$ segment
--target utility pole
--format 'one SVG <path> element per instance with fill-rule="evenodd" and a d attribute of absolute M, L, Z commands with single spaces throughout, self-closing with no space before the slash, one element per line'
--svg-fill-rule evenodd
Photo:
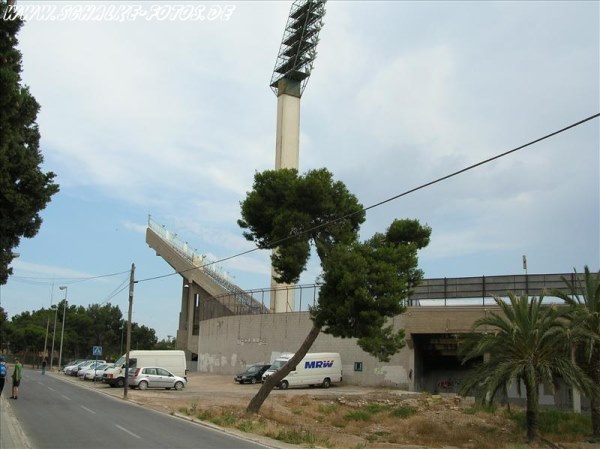
<path fill-rule="evenodd" d="M 124 399 L 127 399 L 128 386 L 129 370 L 129 354 L 131 346 L 131 331 L 132 309 L 133 299 L 134 285 L 135 281 L 134 280 L 135 266 L 132 262 L 130 277 L 129 294 L 128 316 L 127 329 L 126 352 L 125 378 L 124 381 Z"/>

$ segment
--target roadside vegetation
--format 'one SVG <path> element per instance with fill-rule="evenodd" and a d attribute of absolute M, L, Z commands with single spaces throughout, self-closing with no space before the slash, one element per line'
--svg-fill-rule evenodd
<path fill-rule="evenodd" d="M 114 360 L 123 355 L 126 329 L 120 307 L 109 304 L 91 304 L 86 307 L 68 304 L 65 311 L 65 300 L 51 307 L 21 313 L 14 316 L 9 320 L 6 312 L 0 305 L 0 348 L 10 348 L 9 360 L 16 355 L 27 365 L 39 365 L 43 358 L 45 344 L 49 362 L 52 351 L 52 340 L 55 339 L 53 366 L 57 365 L 59 353 L 59 343 L 64 312 L 66 312 L 64 332 L 63 362 L 76 358 L 91 357 L 90 351 L 93 346 L 98 345 L 103 346 L 103 359 Z M 154 330 L 146 326 L 132 322 L 132 349 L 175 349 L 176 341 L 172 339 L 159 341 Z"/>
<path fill-rule="evenodd" d="M 247 433 L 264 436 L 303 447 L 318 447 L 334 449 L 369 449 L 414 447 L 433 448 L 449 447 L 487 449 L 514 449 L 530 447 L 592 448 L 584 442 L 591 432 L 591 420 L 589 415 L 553 410 L 540 410 L 538 423 L 541 439 L 527 446 L 524 436 L 527 428 L 526 412 L 524 408 L 512 406 L 510 410 L 505 407 L 488 406 L 484 407 L 457 396 L 433 396 L 428 394 L 398 395 L 388 392 L 381 392 L 362 397 L 340 397 L 334 398 L 305 395 L 267 400 L 259 414 L 248 414 L 242 406 L 204 406 L 196 401 L 174 411 L 191 418 Z"/>
<path fill-rule="evenodd" d="M 544 297 L 518 296 L 508 291 L 509 302 L 499 298 L 495 299 L 502 313 L 492 312 L 474 323 L 473 330 L 462 347 L 465 361 L 481 357 L 484 361 L 473 370 L 463 385 L 461 393 L 465 395 L 474 392 L 481 404 L 492 406 L 497 396 L 504 396 L 513 383 L 521 396 L 523 387 L 527 403 L 525 419 L 527 440 L 530 444 L 541 439 L 541 421 L 539 399 L 539 386 L 543 383 L 553 386 L 558 379 L 591 399 L 591 442 L 600 444 L 600 273 L 592 273 L 586 265 L 583 277 L 574 282 L 563 278 L 569 294 L 556 290 L 550 293 L 566 302 L 563 306 L 544 304 Z"/>

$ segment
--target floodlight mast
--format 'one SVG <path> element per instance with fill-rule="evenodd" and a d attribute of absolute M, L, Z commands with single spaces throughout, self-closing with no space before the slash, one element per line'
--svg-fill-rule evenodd
<path fill-rule="evenodd" d="M 295 0 L 292 5 L 276 61 L 270 85 L 278 99 L 277 108 L 276 152 L 275 169 L 290 168 L 299 169 L 300 104 L 300 100 L 310 76 L 317 53 L 316 48 L 319 40 L 318 36 L 322 28 L 326 0 Z M 272 267 L 270 308 L 272 312 L 287 312 L 294 311 L 294 292 L 289 284 L 279 284 L 274 280 L 275 272 Z"/>

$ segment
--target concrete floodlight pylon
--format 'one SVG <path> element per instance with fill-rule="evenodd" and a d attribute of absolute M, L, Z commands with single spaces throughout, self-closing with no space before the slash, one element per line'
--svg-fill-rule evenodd
<path fill-rule="evenodd" d="M 299 169 L 300 116 L 300 100 L 311 73 L 317 52 L 318 36 L 323 24 L 326 0 L 296 0 L 292 4 L 271 80 L 270 86 L 277 96 L 276 156 L 275 169 L 291 168 Z M 273 313 L 294 311 L 295 304 L 293 294 L 290 297 L 290 284 L 281 284 L 276 282 L 274 278 L 275 273 L 272 267 L 271 274 L 271 283 L 272 291 L 270 301 L 270 308 Z"/>

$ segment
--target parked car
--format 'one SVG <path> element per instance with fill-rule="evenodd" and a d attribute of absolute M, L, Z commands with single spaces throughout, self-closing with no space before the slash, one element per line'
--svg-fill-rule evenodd
<path fill-rule="evenodd" d="M 78 375 L 79 379 L 84 380 L 93 380 L 94 374 L 97 370 L 103 372 L 105 367 L 106 369 L 107 363 L 98 361 L 100 362 L 95 362 L 86 367 L 79 370 Z"/>
<path fill-rule="evenodd" d="M 79 371 L 83 369 L 86 369 L 92 366 L 97 363 L 105 363 L 105 360 L 101 360 L 95 361 L 97 360 L 89 359 L 91 360 L 86 360 L 86 361 L 77 365 L 70 370 L 70 375 L 73 376 L 78 376 Z"/>
<path fill-rule="evenodd" d="M 105 363 L 100 366 L 95 370 L 97 371 L 92 370 L 86 375 L 85 380 L 92 380 L 96 382 L 102 382 L 104 372 L 108 369 L 114 368 L 114 364 L 110 363 Z"/>
<path fill-rule="evenodd" d="M 79 369 L 79 367 L 83 365 L 91 362 L 91 360 L 81 359 L 69 364 L 69 365 L 65 366 L 63 370 L 64 374 L 69 375 L 74 375 L 73 372 L 77 373 Z"/>
<path fill-rule="evenodd" d="M 263 373 L 269 369 L 271 365 L 269 364 L 256 364 L 249 367 L 243 372 L 239 374 L 234 377 L 234 381 L 241 384 L 248 383 L 254 384 L 258 382 L 262 382 L 262 377 Z"/>
<path fill-rule="evenodd" d="M 133 388 L 139 388 L 140 390 L 144 390 L 148 388 L 164 388 L 168 390 L 172 388 L 179 390 L 183 389 L 187 382 L 185 378 L 173 374 L 169 371 L 160 367 L 137 367 L 134 373 L 129 376 L 129 386 Z"/>

